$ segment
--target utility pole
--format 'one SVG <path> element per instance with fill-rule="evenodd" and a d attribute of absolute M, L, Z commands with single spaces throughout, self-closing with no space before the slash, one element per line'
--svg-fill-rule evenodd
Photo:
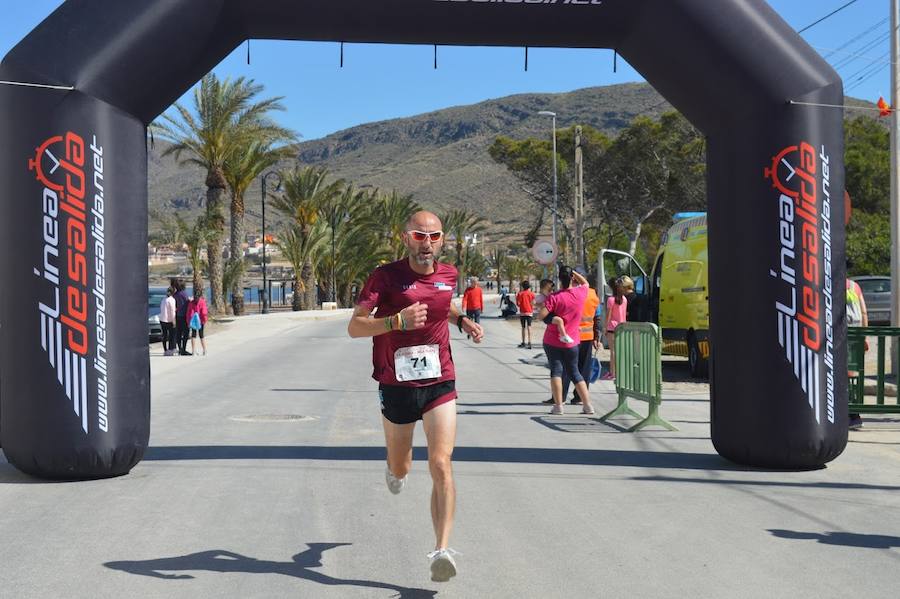
<path fill-rule="evenodd" d="M 891 32 L 891 117 L 890 142 L 891 152 L 890 197 L 891 257 L 891 323 L 894 328 L 900 325 L 900 212 L 900 169 L 897 164 L 900 159 L 900 120 L 896 109 L 900 103 L 900 56 L 900 33 L 897 28 L 900 23 L 900 0 L 890 0 Z M 900 366 L 900 357 L 898 357 L 898 342 L 894 337 L 891 348 L 891 372 L 896 375 Z"/>
<path fill-rule="evenodd" d="M 556 127 L 557 113 L 550 111 L 539 111 L 538 115 L 548 116 L 552 117 L 552 153 L 553 200 L 552 241 L 558 252 L 557 225 L 558 203 L 558 187 L 557 164 L 557 142 Z M 556 280 L 558 269 L 557 267 L 558 255 L 553 265 L 554 269 L 553 279 Z"/>
<path fill-rule="evenodd" d="M 575 256 L 576 266 L 585 268 L 585 252 L 583 235 L 584 227 L 584 202 L 583 171 L 583 155 L 581 143 L 582 126 L 576 126 L 575 131 L 575 167 L 576 171 L 575 184 Z"/>

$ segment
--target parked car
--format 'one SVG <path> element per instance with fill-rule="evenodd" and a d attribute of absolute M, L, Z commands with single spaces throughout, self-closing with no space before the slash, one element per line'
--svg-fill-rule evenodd
<path fill-rule="evenodd" d="M 159 318 L 159 309 L 161 301 L 167 296 L 167 287 L 149 287 L 148 300 L 148 320 L 149 338 L 150 342 L 162 340 L 162 329 Z"/>
<path fill-rule="evenodd" d="M 887 276 L 858 276 L 850 278 L 858 283 L 863 293 L 867 311 L 869 325 L 890 325 L 891 315 L 891 278 Z"/>

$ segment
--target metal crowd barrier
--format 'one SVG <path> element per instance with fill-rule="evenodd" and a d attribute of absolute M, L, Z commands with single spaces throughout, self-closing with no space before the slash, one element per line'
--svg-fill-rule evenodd
<path fill-rule="evenodd" d="M 848 368 L 849 390 L 849 413 L 900 413 L 900 403 L 895 395 L 892 403 L 886 403 L 885 399 L 886 383 L 886 356 L 887 338 L 900 338 L 900 328 L 890 327 L 848 327 Z M 876 337 L 877 356 L 874 403 L 865 403 L 867 374 L 865 361 L 866 349 L 866 337 Z"/>
<path fill-rule="evenodd" d="M 658 415 L 662 399 L 661 334 L 657 325 L 650 323 L 628 322 L 618 326 L 615 331 L 615 364 L 616 376 L 615 383 L 618 394 L 618 404 L 616 408 L 600 418 L 601 422 L 618 415 L 627 415 L 638 418 L 643 417 L 628 406 L 627 401 L 630 398 L 648 402 L 649 406 L 648 416 L 630 428 L 627 432 L 634 432 L 652 425 L 659 425 L 673 432 L 678 429 Z"/>

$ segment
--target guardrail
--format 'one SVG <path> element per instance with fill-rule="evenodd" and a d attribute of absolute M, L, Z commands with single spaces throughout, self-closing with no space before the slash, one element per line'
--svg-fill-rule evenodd
<path fill-rule="evenodd" d="M 643 418 L 640 414 L 630 408 L 627 402 L 629 398 L 649 402 L 649 411 L 648 416 L 627 430 L 635 432 L 651 425 L 661 426 L 671 431 L 678 430 L 659 415 L 659 409 L 662 399 L 661 334 L 657 325 L 650 323 L 628 323 L 620 324 L 615 330 L 615 364 L 616 376 L 615 383 L 618 394 L 618 404 L 616 408 L 600 418 L 601 422 L 618 415 L 627 415 L 638 418 Z"/>
<path fill-rule="evenodd" d="M 900 404 L 896 397 L 896 389 L 893 403 L 886 403 L 886 356 L 887 338 L 900 338 L 900 328 L 892 327 L 848 327 L 848 368 L 849 390 L 849 413 L 900 413 Z M 865 403 L 866 395 L 866 337 L 876 337 L 877 355 L 874 403 Z"/>

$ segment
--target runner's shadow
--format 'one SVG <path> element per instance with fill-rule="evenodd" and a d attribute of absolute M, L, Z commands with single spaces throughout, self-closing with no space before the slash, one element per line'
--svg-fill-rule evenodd
<path fill-rule="evenodd" d="M 133 561 L 122 561 L 108 562 L 103 565 L 108 568 L 133 574 L 171 580 L 194 579 L 193 575 L 183 572 L 192 571 L 204 571 L 226 573 L 271 574 L 281 574 L 329 586 L 351 586 L 383 589 L 395 591 L 400 599 L 420 599 L 433 598 L 438 592 L 425 589 L 403 587 L 388 583 L 366 580 L 336 578 L 311 569 L 323 567 L 322 558 L 324 551 L 338 547 L 352 545 L 348 543 L 307 543 L 308 549 L 292 557 L 291 561 L 281 562 L 258 559 L 223 550 L 211 550 L 175 557 Z"/>
<path fill-rule="evenodd" d="M 884 535 L 875 535 L 844 532 L 830 532 L 820 533 L 804 532 L 776 529 L 769 529 L 770 533 L 779 538 L 799 540 L 815 540 L 821 544 L 845 546 L 859 548 L 887 549 L 900 548 L 900 537 Z"/>

